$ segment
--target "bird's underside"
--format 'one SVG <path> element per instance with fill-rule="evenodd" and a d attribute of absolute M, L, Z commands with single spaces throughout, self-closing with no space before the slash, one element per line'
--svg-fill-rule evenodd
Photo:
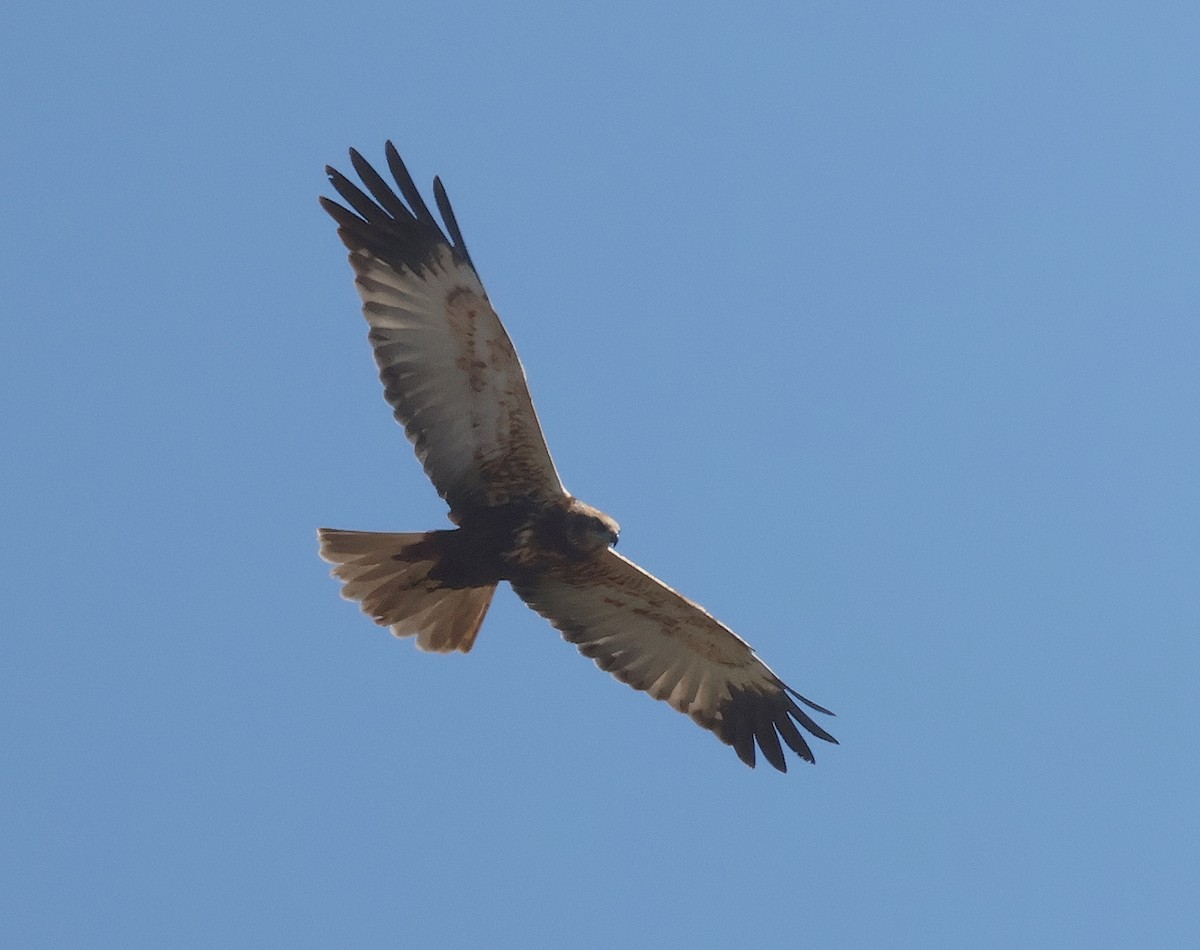
<path fill-rule="evenodd" d="M 455 529 L 414 533 L 382 533 L 320 529 L 321 554 L 344 585 L 342 593 L 397 636 L 415 636 L 418 647 L 435 652 L 470 651 L 499 582 L 508 581 L 519 596 L 605 671 L 685 713 L 735 749 L 742 762 L 754 766 L 757 748 L 775 768 L 786 772 L 783 744 L 810 763 L 814 758 L 802 729 L 825 741 L 836 742 L 803 708 L 829 713 L 788 688 L 740 638 L 711 615 L 614 551 L 619 529 L 614 519 L 571 496 L 561 483 L 542 434 L 517 355 L 477 276 L 441 182 L 435 179 L 434 192 L 446 233 L 428 208 L 390 141 L 385 156 L 400 195 L 353 149 L 349 155 L 366 191 L 329 167 L 330 181 L 347 205 L 321 198 L 347 247 L 386 398 L 438 492 L 447 502 Z"/>

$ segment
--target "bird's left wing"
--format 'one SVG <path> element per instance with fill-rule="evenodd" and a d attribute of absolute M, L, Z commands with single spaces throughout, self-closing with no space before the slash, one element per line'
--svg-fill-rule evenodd
<path fill-rule="evenodd" d="M 812 763 L 814 756 L 797 724 L 819 739 L 837 743 L 798 703 L 820 712 L 832 714 L 791 690 L 755 654 L 749 645 L 707 612 L 611 549 L 597 557 L 513 581 L 513 588 L 527 604 L 550 621 L 579 650 L 617 678 L 688 715 L 734 748 L 741 760 L 753 768 L 756 744 L 771 765 L 783 772 L 787 767 L 780 739 L 800 757 Z"/>
<path fill-rule="evenodd" d="M 359 153 L 351 149 L 351 161 L 367 192 L 331 167 L 326 169 L 332 184 L 349 207 L 322 197 L 322 206 L 338 223 L 338 234 L 348 249 L 386 399 L 412 442 L 429 478 L 457 516 L 522 497 L 551 502 L 562 497 L 564 490 L 544 440 L 517 354 L 477 275 L 441 182 L 435 179 L 434 195 L 449 238 L 425 203 L 394 146 L 388 142 L 386 158 L 403 200 Z"/>

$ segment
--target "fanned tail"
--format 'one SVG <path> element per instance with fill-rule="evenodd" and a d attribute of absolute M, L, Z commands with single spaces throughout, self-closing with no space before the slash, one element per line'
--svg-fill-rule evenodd
<path fill-rule="evenodd" d="M 421 533 L 390 533 L 351 531 L 321 528 L 318 532 L 321 558 L 335 565 L 331 573 L 343 582 L 342 597 L 360 602 L 363 611 L 398 637 L 417 636 L 416 644 L 421 650 L 433 652 L 470 652 L 494 594 L 495 586 L 451 588 L 430 576 L 446 549 L 446 540 L 454 531 L 433 531 Z"/>

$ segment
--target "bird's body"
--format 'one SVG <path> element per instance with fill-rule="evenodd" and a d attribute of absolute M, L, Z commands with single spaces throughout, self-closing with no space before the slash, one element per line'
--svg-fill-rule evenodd
<path fill-rule="evenodd" d="M 797 703 L 828 713 L 788 688 L 739 637 L 702 609 L 615 552 L 619 526 L 611 517 L 573 497 L 564 488 L 547 449 L 517 355 L 480 282 L 441 184 L 435 179 L 435 198 L 450 237 L 443 233 L 390 142 L 386 158 L 404 201 L 356 151 L 350 157 L 369 195 L 332 168 L 326 171 L 349 208 L 322 198 L 348 248 L 385 395 L 436 488 L 449 505 L 454 529 L 402 534 L 320 529 L 321 553 L 345 585 L 342 593 L 397 636 L 416 636 L 418 647 L 437 652 L 471 650 L 497 585 L 504 581 L 604 670 L 684 712 L 734 748 L 745 763 L 754 765 L 756 745 L 776 768 L 787 771 L 780 740 L 808 762 L 814 757 L 797 724 L 819 738 L 835 742 Z"/>

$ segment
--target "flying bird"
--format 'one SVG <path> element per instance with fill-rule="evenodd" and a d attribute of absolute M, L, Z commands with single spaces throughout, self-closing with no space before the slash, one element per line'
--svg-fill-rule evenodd
<path fill-rule="evenodd" d="M 453 529 L 406 534 L 319 529 L 320 553 L 344 585 L 342 594 L 397 637 L 415 636 L 418 648 L 432 652 L 471 651 L 498 583 L 507 581 L 520 598 L 602 669 L 684 713 L 732 747 L 745 765 L 755 766 L 757 748 L 775 769 L 787 771 L 783 744 L 809 763 L 815 760 L 802 729 L 821 740 L 836 742 L 805 710 L 833 715 L 788 687 L 741 638 L 700 607 L 615 551 L 620 527 L 613 518 L 571 495 L 564 487 L 548 450 L 517 354 L 477 274 L 441 181 L 435 177 L 433 191 L 444 229 L 427 206 L 394 145 L 386 143 L 386 161 L 400 194 L 354 149 L 349 158 L 366 191 L 329 166 L 325 172 L 346 205 L 321 197 L 347 249 L 385 396 L 435 488 L 448 505 Z"/>

